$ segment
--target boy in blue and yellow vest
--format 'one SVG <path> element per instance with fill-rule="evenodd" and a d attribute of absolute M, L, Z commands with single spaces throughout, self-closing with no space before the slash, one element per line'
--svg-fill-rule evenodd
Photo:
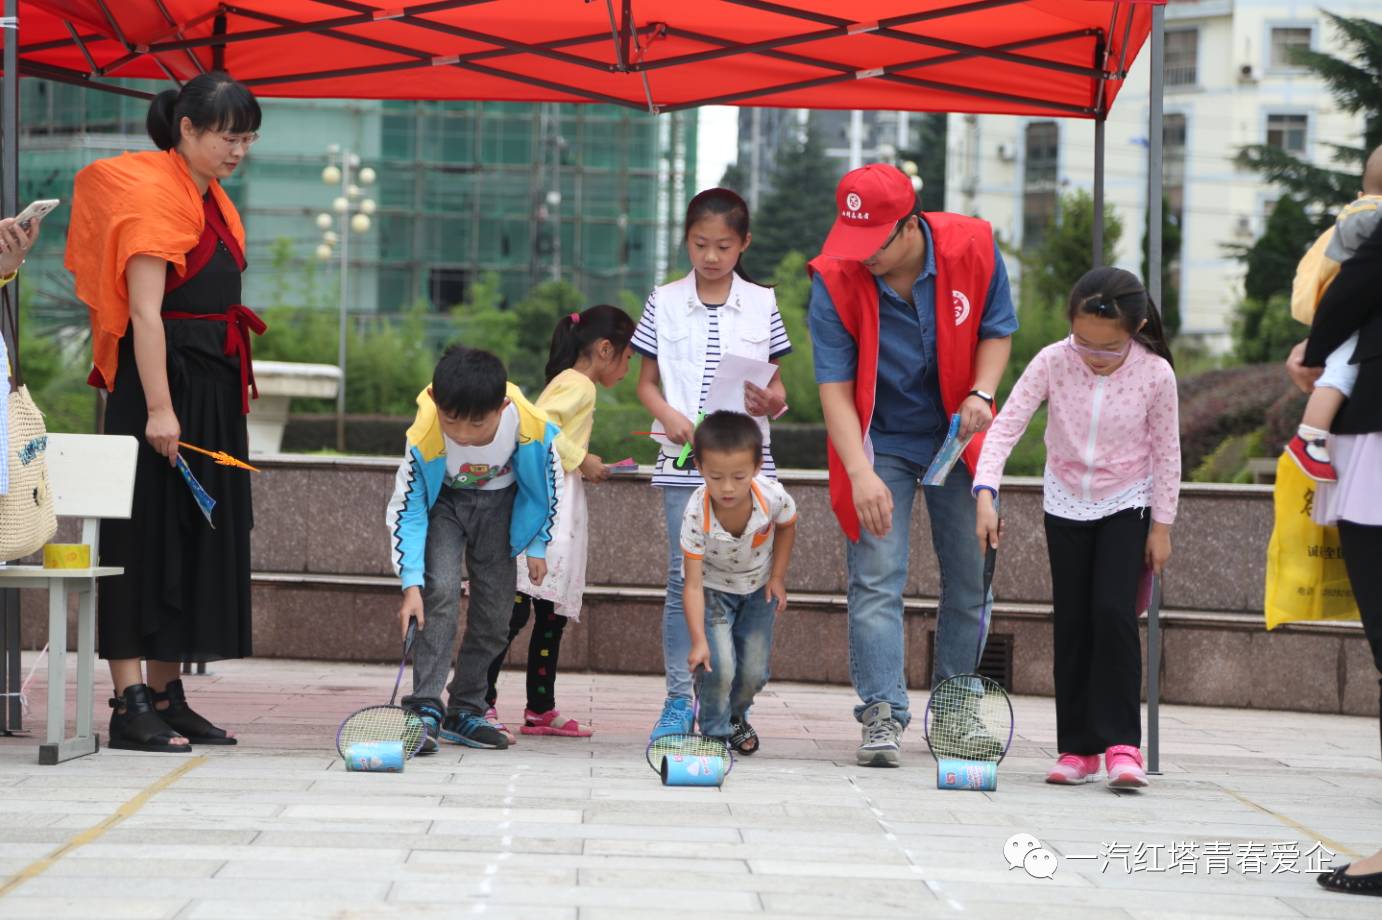
<path fill-rule="evenodd" d="M 506 749 L 506 738 L 484 719 L 489 665 L 506 645 L 516 583 L 515 557 L 525 553 L 531 582 L 540 585 L 546 573 L 545 557 L 564 475 L 555 445 L 560 430 L 509 381 L 503 363 L 492 353 L 453 345 L 444 353 L 434 372 L 432 385 L 417 396 L 418 413 L 407 433 L 407 448 L 385 516 L 391 540 L 391 562 L 402 583 L 404 598 L 398 614 L 403 631 L 414 617 L 420 626 L 414 648 L 413 693 L 402 702 L 421 714 L 429 729 L 422 753 L 436 752 L 437 738 L 475 748 Z M 462 585 L 462 560 L 471 586 L 468 619 L 444 711 L 440 700 L 455 636 Z"/>

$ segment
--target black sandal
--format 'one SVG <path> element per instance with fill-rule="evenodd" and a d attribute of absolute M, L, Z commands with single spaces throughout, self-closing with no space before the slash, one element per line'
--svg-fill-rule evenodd
<path fill-rule="evenodd" d="M 1345 893 L 1378 896 L 1382 896 L 1382 872 L 1352 876 L 1345 874 L 1348 866 L 1346 865 L 1316 876 L 1317 882 L 1326 889 Z"/>
<path fill-rule="evenodd" d="M 164 753 L 190 753 L 192 744 L 172 744 L 174 740 L 182 736 L 168 725 L 155 710 L 152 690 L 144 683 L 127 686 L 122 697 L 113 697 L 108 701 L 112 712 L 107 747 L 112 749 Z"/>
<path fill-rule="evenodd" d="M 729 741 L 731 747 L 744 756 L 751 756 L 758 751 L 760 743 L 758 734 L 747 721 L 742 719 L 731 719 L 731 726 L 732 730 Z"/>
<path fill-rule="evenodd" d="M 193 744 L 216 745 L 236 745 L 239 741 L 191 709 L 187 704 L 182 682 L 178 679 L 168 682 L 164 692 L 152 695 L 155 703 L 168 702 L 167 708 L 157 710 L 158 715 L 170 726 L 188 739 Z"/>

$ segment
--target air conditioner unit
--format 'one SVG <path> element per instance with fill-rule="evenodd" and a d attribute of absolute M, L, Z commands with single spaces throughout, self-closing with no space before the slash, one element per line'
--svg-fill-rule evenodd
<path fill-rule="evenodd" d="M 1241 83 L 1253 83 L 1257 82 L 1257 76 L 1254 66 L 1250 63 L 1244 63 L 1239 66 L 1238 73 L 1238 81 Z"/>
<path fill-rule="evenodd" d="M 1005 162 L 1014 162 L 1016 155 L 1012 145 L 1002 143 L 997 146 L 997 156 L 1000 161 Z"/>

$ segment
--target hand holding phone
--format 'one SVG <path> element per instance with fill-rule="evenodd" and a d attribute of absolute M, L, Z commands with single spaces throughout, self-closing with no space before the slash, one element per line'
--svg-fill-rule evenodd
<path fill-rule="evenodd" d="M 40 199 L 32 202 L 14 218 L 17 224 L 27 233 L 30 229 L 33 220 L 40 220 L 58 207 L 61 203 L 60 199 Z"/>

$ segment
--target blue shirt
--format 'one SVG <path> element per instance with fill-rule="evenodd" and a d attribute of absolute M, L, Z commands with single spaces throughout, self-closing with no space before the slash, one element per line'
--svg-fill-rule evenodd
<path fill-rule="evenodd" d="M 875 453 L 898 456 L 923 466 L 928 465 L 949 427 L 939 388 L 935 319 L 935 256 L 930 229 L 923 219 L 920 223 L 926 242 L 926 257 L 922 272 L 912 287 L 914 307 L 878 277 L 874 278 L 879 292 L 879 351 L 875 406 L 869 433 Z M 843 325 L 821 277 L 816 276 L 810 293 L 808 315 L 817 383 L 852 382 L 856 376 L 858 345 Z M 979 339 L 1009 337 L 1019 328 L 1011 295 L 1005 264 L 995 243 L 995 264 L 981 319 Z"/>

